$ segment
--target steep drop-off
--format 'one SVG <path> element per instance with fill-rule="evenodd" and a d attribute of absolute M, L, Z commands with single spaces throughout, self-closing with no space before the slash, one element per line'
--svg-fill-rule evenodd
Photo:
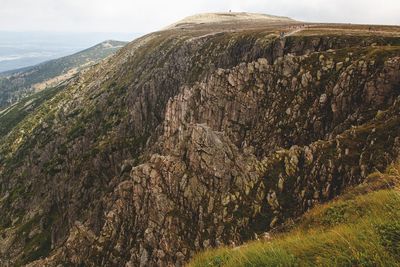
<path fill-rule="evenodd" d="M 42 104 L 1 139 L 0 147 L 0 263 L 5 265 L 54 266 L 60 264 L 76 266 L 181 266 L 199 250 L 225 244 L 239 244 L 304 213 L 317 203 L 327 201 L 338 195 L 347 187 L 361 183 L 371 172 L 384 169 L 398 157 L 400 149 L 400 29 L 396 27 L 381 27 L 305 24 L 293 21 L 258 20 L 204 24 L 173 28 L 147 35 L 130 43 L 116 55 L 90 69 Z"/>
<path fill-rule="evenodd" d="M 220 267 L 243 266 L 383 266 L 400 266 L 400 247 L 399 243 L 400 229 L 400 193 L 399 189 L 400 165 L 396 163 L 389 166 L 384 173 L 376 172 L 368 176 L 362 184 L 348 189 L 336 199 L 314 207 L 307 212 L 301 218 L 289 221 L 282 227 L 258 236 L 253 240 L 235 247 L 226 246 L 207 250 L 194 257 L 187 266 L 200 267 L 207 266 Z"/>

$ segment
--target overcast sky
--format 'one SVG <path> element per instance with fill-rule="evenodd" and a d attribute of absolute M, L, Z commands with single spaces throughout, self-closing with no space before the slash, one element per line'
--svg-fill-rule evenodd
<path fill-rule="evenodd" d="M 263 13 L 286 16 L 299 20 L 315 22 L 334 22 L 400 25 L 400 0 L 139 0 L 0 0 L 0 31 L 22 31 L 95 32 L 132 32 L 145 33 L 157 30 L 189 15 L 202 12 L 224 12 L 230 10 Z"/>

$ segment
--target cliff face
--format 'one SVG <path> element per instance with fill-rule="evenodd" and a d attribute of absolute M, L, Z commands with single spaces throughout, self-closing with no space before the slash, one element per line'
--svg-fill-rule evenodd
<path fill-rule="evenodd" d="M 217 26 L 195 25 L 188 29 L 170 29 L 145 36 L 129 44 L 113 57 L 86 72 L 28 116 L 3 138 L 0 147 L 0 208 L 2 216 L 0 224 L 0 262 L 5 265 L 55 266 L 62 264 L 93 266 L 153 266 L 182 265 L 198 250 L 223 244 L 238 244 L 298 216 L 317 203 L 331 199 L 349 186 L 361 183 L 368 174 L 377 169 L 382 170 L 398 156 L 400 148 L 399 110 L 400 106 L 400 40 L 398 28 L 380 28 L 372 33 L 362 26 L 305 25 L 294 22 L 256 22 Z M 278 37 L 280 31 L 293 32 L 282 38 Z"/>

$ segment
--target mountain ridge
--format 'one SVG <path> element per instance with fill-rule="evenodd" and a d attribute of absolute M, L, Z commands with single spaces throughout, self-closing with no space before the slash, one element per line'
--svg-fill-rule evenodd
<path fill-rule="evenodd" d="M 108 40 L 68 56 L 63 57 L 51 60 L 32 66 L 0 73 L 0 90 L 3 95 L 0 98 L 0 109 L 4 108 L 15 101 L 22 96 L 28 95 L 33 91 L 39 91 L 49 86 L 54 86 L 58 83 L 63 81 L 69 78 L 81 69 L 84 69 L 86 65 L 90 65 L 95 63 L 114 53 L 117 50 L 127 43 L 125 42 Z"/>
<path fill-rule="evenodd" d="M 265 21 L 270 23 L 283 22 L 296 22 L 296 21 L 288 17 L 270 15 L 258 13 L 238 12 L 221 12 L 217 13 L 202 13 L 187 17 L 163 29 L 170 29 L 178 27 L 202 24 L 228 23 L 236 22 L 234 23 L 257 21 Z"/>
<path fill-rule="evenodd" d="M 319 203 L 329 201 L 350 187 L 360 184 L 375 170 L 384 171 L 399 155 L 399 139 L 400 29 L 381 27 L 373 32 L 365 25 L 352 25 L 273 23 L 260 21 L 256 23 L 217 23 L 210 27 L 199 25 L 184 29 L 176 28 L 149 34 L 130 43 L 113 56 L 82 73 L 62 90 L 53 95 L 19 123 L 5 136 L 0 138 L 0 209 L 3 215 L 0 222 L 0 260 L 8 265 L 53 266 L 60 264 L 76 266 L 183 266 L 200 250 L 231 244 L 239 245 L 298 217 Z M 300 28 L 294 35 L 280 35 Z"/>

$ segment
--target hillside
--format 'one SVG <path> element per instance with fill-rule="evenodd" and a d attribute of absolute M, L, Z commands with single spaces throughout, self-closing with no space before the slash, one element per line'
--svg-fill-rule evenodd
<path fill-rule="evenodd" d="M 81 70 L 88 67 L 113 54 L 127 43 L 116 41 L 109 40 L 111 41 L 106 41 L 87 49 L 72 55 L 42 63 L 38 65 L 17 70 L 8 71 L 0 74 L 0 110 L 4 108 L 35 91 L 40 91 L 48 87 L 56 86 L 58 84 L 70 78 Z"/>
<path fill-rule="evenodd" d="M 400 266 L 400 252 L 399 240 L 400 236 L 400 196 L 399 191 L 400 167 L 398 163 L 390 166 L 384 174 L 379 172 L 371 174 L 363 184 L 347 191 L 342 196 L 327 204 L 317 206 L 308 212 L 296 223 L 292 222 L 278 232 L 272 233 L 265 233 L 259 236 L 256 241 L 232 248 L 227 247 L 209 251 L 199 255 L 188 265 L 194 267 L 211 266 L 348 266 Z"/>
<path fill-rule="evenodd" d="M 229 12 L 227 13 L 208 13 L 198 14 L 191 16 L 185 18 L 167 27 L 166 29 L 182 28 L 187 27 L 197 27 L 204 24 L 209 26 L 217 23 L 220 28 L 222 24 L 226 23 L 232 27 L 232 24 L 255 23 L 295 23 L 296 21 L 291 19 L 287 17 L 275 16 L 270 15 L 253 13 L 241 12 L 240 13 L 234 12 Z"/>
<path fill-rule="evenodd" d="M 240 266 L 251 251 L 253 244 L 230 250 L 267 233 L 278 233 L 281 228 L 290 235 L 254 251 L 272 253 L 277 243 L 283 261 L 307 254 L 304 263 L 311 263 L 314 257 L 308 252 L 323 250 L 332 234 L 321 235 L 322 229 L 332 229 L 350 217 L 354 222 L 347 230 L 333 229 L 350 237 L 354 228 L 365 226 L 363 235 L 376 241 L 380 237 L 372 229 L 386 229 L 385 224 L 397 218 L 394 182 L 388 187 L 377 186 L 363 191 L 358 186 L 375 177 L 378 186 L 392 174 L 400 149 L 400 27 L 338 24 L 315 24 L 285 20 L 261 19 L 254 15 L 258 19 L 203 22 L 170 28 L 144 36 L 128 44 L 113 56 L 89 68 L 49 95 L 34 95 L 35 110 L 24 115 L 23 105 L 13 110 L 18 122 L 7 129 L 0 143 L 0 266 L 182 266 L 194 258 L 192 265 Z M 363 244 L 350 250 L 358 256 L 350 265 L 363 265 L 362 259 L 378 264 L 385 258 L 389 264 L 396 260 L 398 251 L 364 257 Z M 308 246 L 296 251 L 296 235 L 308 235 L 308 230 L 317 235 L 309 237 Z M 394 242 L 391 236 L 399 234 L 397 225 L 389 225 L 389 237 L 381 242 Z M 333 208 L 332 215 L 323 226 L 325 209 L 343 205 L 350 208 Z M 338 250 L 347 259 L 350 252 L 338 242 Z M 199 252 L 215 247 L 223 249 L 195 256 Z M 375 248 L 384 251 L 385 243 Z M 373 225 L 362 224 L 362 218 Z"/>
<path fill-rule="evenodd" d="M 16 103 L 0 111 L 0 138 L 8 134 L 16 125 L 27 117 L 31 113 L 32 113 L 42 105 L 45 101 L 50 99 L 55 96 L 58 92 L 67 86 L 71 80 L 67 80 L 54 87 L 50 87 L 36 93 L 32 93 L 31 95 L 21 99 Z"/>

